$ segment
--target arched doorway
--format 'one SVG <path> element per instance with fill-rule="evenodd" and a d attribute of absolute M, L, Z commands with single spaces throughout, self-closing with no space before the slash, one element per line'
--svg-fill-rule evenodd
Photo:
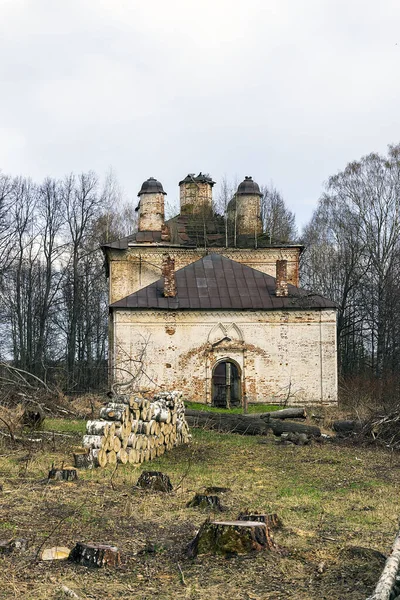
<path fill-rule="evenodd" d="M 225 360 L 216 364 L 213 370 L 212 381 L 212 404 L 217 407 L 224 408 L 228 408 L 242 405 L 241 404 L 241 377 L 239 367 L 233 361 Z"/>

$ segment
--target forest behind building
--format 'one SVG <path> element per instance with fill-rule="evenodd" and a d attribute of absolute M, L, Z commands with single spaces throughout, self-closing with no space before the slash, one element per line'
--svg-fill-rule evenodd
<path fill-rule="evenodd" d="M 0 174 L 0 360 L 3 365 L 11 364 L 71 393 L 107 389 L 107 342 L 108 288 L 100 244 L 134 233 L 136 226 L 135 200 L 125 200 L 114 175 L 110 174 L 102 180 L 92 172 L 57 179 L 49 178 L 37 183 L 26 177 Z M 349 164 L 327 181 L 310 222 L 298 234 L 294 215 L 287 207 L 281 193 L 271 184 L 262 187 L 261 212 L 265 232 L 271 244 L 302 243 L 305 247 L 301 259 L 301 285 L 324 295 L 338 304 L 338 350 L 341 393 L 355 401 L 365 395 L 373 402 L 395 399 L 399 391 L 400 320 L 400 146 L 389 146 L 386 157 L 373 153 Z M 215 211 L 226 219 L 228 205 L 236 187 L 224 179 L 215 195 Z M 174 206 L 166 206 L 170 217 L 178 211 Z M 7 366 L 1 370 L 2 381 L 7 379 Z"/>

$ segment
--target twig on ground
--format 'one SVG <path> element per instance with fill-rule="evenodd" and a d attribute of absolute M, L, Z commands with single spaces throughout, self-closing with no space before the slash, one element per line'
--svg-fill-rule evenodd
<path fill-rule="evenodd" d="M 177 563 L 177 565 L 180 575 L 182 585 L 186 586 L 187 585 L 185 579 L 182 569 L 179 563 Z"/>
<path fill-rule="evenodd" d="M 114 476 L 118 468 L 119 464 L 120 463 L 117 463 L 113 472 L 110 479 L 111 488 L 112 488 L 114 492 L 116 488 L 115 487 L 113 481 Z"/>
<path fill-rule="evenodd" d="M 61 585 L 60 589 L 65 595 L 71 598 L 73 598 L 77 600 L 80 600 L 80 598 L 75 592 L 65 585 Z"/>

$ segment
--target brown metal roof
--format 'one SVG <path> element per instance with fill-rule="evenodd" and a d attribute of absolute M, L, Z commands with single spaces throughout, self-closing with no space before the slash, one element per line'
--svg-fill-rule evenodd
<path fill-rule="evenodd" d="M 289 295 L 285 297 L 276 297 L 275 292 L 275 278 L 249 267 L 215 253 L 211 253 L 199 260 L 181 269 L 176 272 L 177 296 L 173 298 L 167 298 L 163 296 L 163 278 L 112 304 L 110 308 L 193 310 L 207 310 L 212 309 L 235 310 L 320 309 L 323 308 L 338 308 L 335 303 L 320 296 L 288 284 Z"/>

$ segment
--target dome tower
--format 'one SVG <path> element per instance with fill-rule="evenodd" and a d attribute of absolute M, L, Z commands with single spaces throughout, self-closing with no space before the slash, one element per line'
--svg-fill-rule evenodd
<path fill-rule="evenodd" d="M 138 231 L 161 231 L 165 219 L 164 212 L 164 197 L 166 194 L 161 183 L 151 176 L 150 178 L 143 183 L 138 194 L 140 200 L 138 208 L 139 210 L 139 222 Z"/>
<path fill-rule="evenodd" d="M 244 180 L 240 183 L 236 192 L 232 200 L 228 206 L 228 218 L 232 221 L 236 221 L 236 231 L 237 235 L 260 235 L 262 232 L 261 207 L 261 199 L 262 195 L 258 184 L 254 182 L 251 176 L 246 176 Z"/>

